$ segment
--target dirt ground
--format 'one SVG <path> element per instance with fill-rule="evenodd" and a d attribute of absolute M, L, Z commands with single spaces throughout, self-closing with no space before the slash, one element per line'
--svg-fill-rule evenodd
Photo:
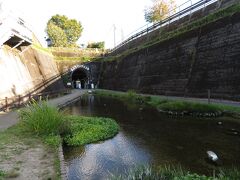
<path fill-rule="evenodd" d="M 58 155 L 56 148 L 50 147 L 43 143 L 38 137 L 34 137 L 31 135 L 27 135 L 19 130 L 18 126 L 12 126 L 18 123 L 18 118 L 17 111 L 7 112 L 9 113 L 0 112 L 0 180 L 3 179 L 31 180 L 60 179 L 60 165 Z M 87 92 L 87 91 L 72 90 L 72 93 L 64 96 L 49 100 L 48 103 L 53 106 L 61 106 L 66 103 L 70 102 L 83 94 Z M 2 176 L 5 174 L 5 177 Z"/>
<path fill-rule="evenodd" d="M 58 161 L 57 152 L 55 148 L 51 148 L 44 144 L 39 138 L 19 135 L 19 132 L 16 126 L 1 133 L 0 134 L 0 170 L 4 172 L 5 176 L 4 178 L 0 176 L 0 179 L 9 179 L 9 178 L 13 179 L 22 180 L 55 179 L 59 179 L 58 172 Z"/>

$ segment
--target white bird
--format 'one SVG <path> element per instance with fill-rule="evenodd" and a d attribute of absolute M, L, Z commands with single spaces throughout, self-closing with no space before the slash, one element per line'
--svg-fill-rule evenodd
<path fill-rule="evenodd" d="M 214 162 L 215 162 L 219 159 L 217 155 L 215 155 L 217 154 L 212 151 L 207 151 L 208 159 Z"/>

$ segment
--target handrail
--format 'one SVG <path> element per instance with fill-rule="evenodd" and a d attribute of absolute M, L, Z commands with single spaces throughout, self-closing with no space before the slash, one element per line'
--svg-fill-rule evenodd
<path fill-rule="evenodd" d="M 130 33 L 129 37 L 125 40 L 116 46 L 111 50 L 110 49 L 110 53 L 112 53 L 121 47 L 135 39 L 140 37 L 162 27 L 165 24 L 170 24 L 170 22 L 174 22 L 175 21 L 184 15 L 188 13 L 192 14 L 192 13 L 197 11 L 198 10 L 206 7 L 206 5 L 210 5 L 220 0 L 201 0 L 193 4 L 192 5 L 192 0 L 189 0 L 187 1 L 176 8 L 170 12 L 168 13 L 171 14 L 171 12 L 175 12 L 177 8 L 179 11 L 170 16 L 163 20 L 153 24 L 151 23 L 149 23 L 143 26 L 132 33 Z M 179 8 L 186 4 L 190 1 L 191 5 L 181 10 Z M 145 27 L 147 27 L 146 26 L 148 27 L 143 30 L 140 30 Z M 149 26 L 147 26 L 151 24 L 153 25 Z M 130 35 L 133 34 L 134 32 L 134 35 Z"/>
<path fill-rule="evenodd" d="M 64 72 L 66 73 L 58 74 L 50 78 L 39 84 L 31 90 L 26 93 L 22 95 L 15 95 L 15 96 L 10 98 L 6 97 L 4 98 L 6 99 L 0 99 L 0 111 L 4 110 L 5 111 L 12 107 L 19 107 L 24 103 L 32 99 L 38 99 L 43 97 L 47 97 L 48 98 L 49 96 L 58 94 L 63 93 L 68 93 L 69 90 L 67 89 L 60 90 L 56 91 L 46 92 L 36 93 L 37 91 L 43 87 L 59 78 L 61 76 L 69 72 Z"/>

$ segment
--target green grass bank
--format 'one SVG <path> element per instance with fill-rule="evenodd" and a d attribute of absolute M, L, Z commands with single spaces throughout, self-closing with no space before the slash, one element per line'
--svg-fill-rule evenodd
<path fill-rule="evenodd" d="M 167 97 L 163 97 L 151 95 L 142 95 L 138 94 L 131 90 L 125 93 L 124 92 L 120 92 L 104 90 L 97 90 L 94 92 L 96 95 L 115 98 L 120 100 L 126 102 L 133 104 L 137 104 L 141 106 L 147 105 L 157 109 L 160 112 L 166 113 L 170 115 L 188 115 L 202 117 L 217 117 L 225 114 L 232 115 L 236 115 L 240 114 L 240 107 L 230 106 L 231 105 L 216 104 L 212 103 L 210 104 L 202 102 L 197 102 L 185 100 L 178 100 L 168 99 Z"/>

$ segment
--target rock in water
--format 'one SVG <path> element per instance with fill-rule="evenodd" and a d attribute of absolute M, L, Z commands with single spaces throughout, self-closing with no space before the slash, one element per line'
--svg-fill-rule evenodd
<path fill-rule="evenodd" d="M 208 159 L 212 162 L 216 163 L 218 160 L 219 159 L 217 155 L 215 155 L 217 154 L 212 151 L 207 151 L 207 153 Z"/>

